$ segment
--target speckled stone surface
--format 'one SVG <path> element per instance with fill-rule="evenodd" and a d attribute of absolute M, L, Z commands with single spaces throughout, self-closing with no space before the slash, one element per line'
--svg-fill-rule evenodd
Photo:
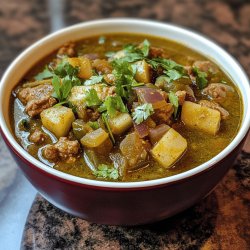
<path fill-rule="evenodd" d="M 213 192 L 209 196 L 192 208 L 174 217 L 153 225 L 137 227 L 121 227 L 97 225 L 69 215 L 52 206 L 39 195 L 36 198 L 30 211 L 23 234 L 22 249 L 205 249 L 246 250 L 250 248 L 250 154 L 242 152 L 237 162 Z M 0 75 L 12 59 L 24 48 L 50 31 L 53 21 L 52 1 L 59 3 L 63 11 L 63 20 L 58 23 L 68 25 L 83 21 L 106 17 L 138 17 L 175 23 L 202 33 L 216 41 L 237 58 L 250 76 L 250 0 L 229 0 L 225 1 L 213 0 L 108 0 L 87 0 L 83 1 L 75 0 L 68 1 L 64 0 L 39 1 L 19 0 L 0 0 Z M 0 151 L 0 159 L 8 154 L 5 149 Z M 250 142 L 245 149 L 250 153 Z M 8 158 L 8 164 L 13 164 L 12 160 Z M 1 150 L 3 146 L 2 140 L 0 140 Z"/>

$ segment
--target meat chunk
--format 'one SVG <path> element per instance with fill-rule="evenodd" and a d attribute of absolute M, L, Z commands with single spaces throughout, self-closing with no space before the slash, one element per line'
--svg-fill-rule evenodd
<path fill-rule="evenodd" d="M 37 116 L 38 115 L 44 110 L 51 107 L 55 104 L 57 103 L 56 99 L 52 97 L 47 96 L 40 99 L 35 99 L 28 102 L 25 108 L 26 113 L 31 117 Z"/>
<path fill-rule="evenodd" d="M 70 57 L 72 57 L 76 55 L 75 47 L 75 43 L 71 42 L 69 42 L 65 44 L 60 48 L 59 49 L 57 53 L 58 56 L 60 57 L 66 55 Z"/>
<path fill-rule="evenodd" d="M 147 157 L 148 154 L 144 146 L 147 143 L 143 140 L 142 140 L 136 132 L 134 132 L 129 134 L 122 140 L 122 141 L 120 144 L 120 149 L 122 153 L 123 156 L 125 157 L 130 168 L 132 167 L 133 168 L 134 167 L 143 161 L 145 161 Z"/>
<path fill-rule="evenodd" d="M 178 97 L 178 101 L 179 105 L 183 105 L 184 101 L 185 101 L 186 95 L 187 94 L 186 91 L 178 91 L 174 94 Z"/>
<path fill-rule="evenodd" d="M 212 99 L 213 100 L 217 102 L 223 102 L 227 96 L 229 94 L 234 92 L 234 89 L 232 87 L 225 84 L 219 83 L 210 83 L 204 90 L 203 88 L 202 94 L 206 95 Z"/>
<path fill-rule="evenodd" d="M 52 85 L 48 84 L 42 84 L 44 85 L 39 85 L 35 87 L 31 88 L 32 87 L 23 88 L 18 91 L 17 96 L 24 105 L 26 105 L 30 100 L 43 98 L 43 97 L 47 96 L 51 96 L 54 90 Z"/>
<path fill-rule="evenodd" d="M 112 71 L 112 67 L 108 61 L 104 59 L 97 59 L 95 60 L 94 60 L 92 64 L 93 68 L 97 70 L 97 72 L 101 72 L 103 74 L 110 74 Z"/>
<path fill-rule="evenodd" d="M 199 104 L 203 106 L 204 106 L 217 110 L 221 113 L 221 118 L 223 119 L 227 119 L 229 116 L 229 112 L 218 104 L 218 103 L 210 101 L 205 100 L 201 100 L 200 102 L 199 100 Z"/>
<path fill-rule="evenodd" d="M 218 71 L 218 69 L 212 62 L 208 61 L 196 61 L 195 63 L 194 61 L 193 67 L 197 67 L 199 70 L 207 73 L 216 74 Z"/>
<path fill-rule="evenodd" d="M 35 129 L 35 131 L 31 133 L 29 137 L 29 141 L 39 145 L 40 144 L 41 144 L 45 141 L 47 137 L 45 133 L 38 129 Z"/>
<path fill-rule="evenodd" d="M 149 57 L 154 58 L 160 57 L 165 58 L 167 57 L 166 53 L 165 53 L 163 48 L 160 48 L 151 46 L 149 52 Z"/>
<path fill-rule="evenodd" d="M 85 111 L 87 111 L 87 115 L 89 119 L 89 120 L 94 121 L 98 120 L 98 118 L 99 118 L 101 114 L 96 110 L 93 110 L 89 108 Z"/>
<path fill-rule="evenodd" d="M 170 122 L 171 115 L 173 114 L 174 110 L 174 108 L 172 104 L 170 103 L 166 103 L 166 105 L 158 109 L 155 109 L 155 111 L 153 115 L 152 114 L 152 119 L 158 123 L 165 123 L 169 124 Z"/>
<path fill-rule="evenodd" d="M 52 85 L 46 84 L 42 85 L 40 85 L 32 88 L 28 87 L 29 88 L 24 88 L 18 91 L 17 96 L 24 105 L 26 105 L 25 110 L 29 116 L 33 117 L 41 113 L 43 110 L 48 108 L 52 106 L 57 102 L 55 98 L 51 97 L 52 94 L 54 90 Z"/>
<path fill-rule="evenodd" d="M 52 145 L 48 145 L 44 148 L 43 153 L 44 157 L 49 160 L 53 161 L 57 161 L 57 160 L 66 162 L 67 163 L 74 163 L 80 150 L 80 145 L 78 141 L 76 140 L 71 141 L 66 137 L 60 137 L 59 141 L 56 144 Z"/>

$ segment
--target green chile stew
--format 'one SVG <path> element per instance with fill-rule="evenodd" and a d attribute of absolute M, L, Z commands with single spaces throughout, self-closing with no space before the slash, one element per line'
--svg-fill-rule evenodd
<path fill-rule="evenodd" d="M 242 102 L 238 89 L 221 69 L 207 58 L 176 42 L 156 37 L 124 34 L 113 34 L 97 37 L 92 37 L 76 42 L 69 42 L 50 55 L 33 67 L 13 91 L 11 103 L 13 111 L 13 129 L 17 140 L 32 156 L 51 167 L 76 176 L 107 181 L 141 181 L 166 177 L 189 170 L 209 160 L 226 147 L 236 135 L 242 119 Z"/>

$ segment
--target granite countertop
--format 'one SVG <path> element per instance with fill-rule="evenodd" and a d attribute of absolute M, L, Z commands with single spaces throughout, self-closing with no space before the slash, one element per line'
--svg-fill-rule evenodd
<path fill-rule="evenodd" d="M 237 161 L 217 187 L 209 196 L 190 209 L 169 219 L 156 224 L 138 227 L 121 227 L 98 225 L 71 216 L 57 209 L 44 200 L 25 179 L 10 156 L 0 136 L 0 239 L 1 249 L 37 249 L 226 249 L 250 249 L 250 150 L 250 137 Z M 21 0 L 1 0 L 0 19 L 0 75 L 15 56 L 22 50 L 38 39 L 52 31 L 82 21 L 106 17 L 138 17 L 174 23 L 200 32 L 213 39 L 234 56 L 242 65 L 250 77 L 250 2 L 242 0 L 157 0 L 153 1 L 147 0 L 107 0 L 83 1 L 73 0 L 69 1 L 63 0 L 37 1 Z"/>

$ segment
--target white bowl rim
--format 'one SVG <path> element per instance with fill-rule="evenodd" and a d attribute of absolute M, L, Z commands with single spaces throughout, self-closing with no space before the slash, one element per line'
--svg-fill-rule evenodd
<path fill-rule="evenodd" d="M 23 51 L 10 65 L 5 72 L 1 80 L 0 87 L 0 127 L 7 140 L 24 159 L 36 167 L 60 179 L 83 185 L 102 188 L 115 189 L 145 188 L 168 184 L 174 183 L 193 176 L 208 170 L 234 150 L 245 137 L 250 127 L 250 105 L 244 107 L 245 116 L 240 129 L 236 136 L 228 146 L 217 155 L 208 161 L 194 168 L 179 174 L 154 180 L 131 182 L 114 182 L 94 180 L 74 176 L 57 170 L 50 167 L 39 161 L 30 155 L 19 145 L 9 129 L 4 118 L 3 111 L 3 105 L 1 101 L 4 94 L 2 90 L 3 87 L 8 75 L 13 73 L 12 71 L 21 59 L 42 43 L 52 40 L 57 36 L 65 32 L 76 29 L 91 26 L 112 25 L 113 23 L 131 25 L 140 24 L 145 26 L 150 25 L 171 30 L 175 30 L 187 36 L 192 36 L 208 46 L 211 46 L 217 52 L 227 59 L 227 62 L 238 68 L 237 69 L 239 74 L 238 76 L 244 84 L 244 87 L 249 101 L 250 99 L 250 85 L 248 77 L 239 63 L 230 55 L 213 41 L 198 33 L 182 27 L 172 24 L 149 20 L 133 18 L 107 18 L 84 22 L 67 27 L 44 37 L 33 44 Z"/>

